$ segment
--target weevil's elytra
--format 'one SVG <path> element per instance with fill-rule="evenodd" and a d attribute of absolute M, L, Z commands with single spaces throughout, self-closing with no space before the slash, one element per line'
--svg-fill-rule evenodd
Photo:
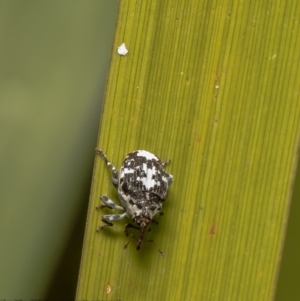
<path fill-rule="evenodd" d="M 122 206 L 116 204 L 106 196 L 101 196 L 100 198 L 104 204 L 97 208 L 107 208 L 125 211 L 121 214 L 113 214 L 103 215 L 101 220 L 105 223 L 97 228 L 100 230 L 107 226 L 113 226 L 113 222 L 127 217 L 133 221 L 134 225 L 130 224 L 126 224 L 124 231 L 128 236 L 128 228 L 136 228 L 140 231 L 136 249 L 139 250 L 143 244 L 144 234 L 149 228 L 149 224 L 158 216 L 163 214 L 162 209 L 162 204 L 166 199 L 168 194 L 168 190 L 173 181 L 173 176 L 165 171 L 164 168 L 170 161 L 162 161 L 155 155 L 145 150 L 139 150 L 129 153 L 125 158 L 119 172 L 107 158 L 101 149 L 96 149 L 96 153 L 100 155 L 112 172 L 112 182 L 117 189 Z"/>

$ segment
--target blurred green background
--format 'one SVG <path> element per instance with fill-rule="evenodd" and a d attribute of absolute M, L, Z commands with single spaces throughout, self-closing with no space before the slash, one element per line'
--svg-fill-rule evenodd
<path fill-rule="evenodd" d="M 118 0 L 104 1 L 30 1 L 0 1 L 0 151 L 1 155 L 0 180 L 1 184 L 0 207 L 0 236 L 1 242 L 0 265 L 0 298 L 15 299 L 74 298 L 79 266 L 92 172 L 100 115 L 108 69 L 118 6 Z"/>
<path fill-rule="evenodd" d="M 73 299 L 75 295 L 92 173 L 94 154 L 107 75 L 119 0 L 53 1 L 29 1 L 1 0 L 0 5 L 0 179 L 1 184 L 0 197 L 0 237 L 1 241 L 0 256 L 0 298 L 13 299 Z M 296 180 L 287 236 L 277 290 L 276 301 L 300 300 L 299 280 L 300 276 L 299 216 L 300 212 L 299 198 L 300 176 L 299 171 Z"/>

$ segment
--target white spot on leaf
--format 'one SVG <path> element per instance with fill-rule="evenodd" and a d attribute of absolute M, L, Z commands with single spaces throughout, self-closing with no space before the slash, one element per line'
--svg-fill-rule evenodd
<path fill-rule="evenodd" d="M 126 48 L 125 43 L 123 43 L 118 47 L 117 51 L 119 55 L 123 55 L 124 56 L 128 53 L 128 49 Z"/>

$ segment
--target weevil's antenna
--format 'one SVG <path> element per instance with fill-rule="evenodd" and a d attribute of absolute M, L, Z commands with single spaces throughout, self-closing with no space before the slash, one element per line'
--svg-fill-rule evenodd
<path fill-rule="evenodd" d="M 155 240 L 148 240 L 143 242 L 150 242 L 154 244 L 157 250 L 163 258 L 164 256 L 164 252 L 159 249 L 154 241 Z M 124 250 L 127 249 L 128 246 L 131 241 L 132 238 L 135 238 L 137 241 L 137 238 L 133 235 L 135 234 L 131 234 L 129 240 L 124 246 Z"/>
<path fill-rule="evenodd" d="M 148 240 L 144 242 L 152 242 L 155 246 L 157 250 L 163 258 L 164 256 L 164 252 L 159 249 L 154 241 L 155 240 Z"/>
<path fill-rule="evenodd" d="M 125 249 L 123 250 L 127 249 L 127 247 L 131 241 L 131 239 L 133 236 L 136 240 L 136 237 L 132 234 L 131 234 L 128 242 L 125 244 L 123 248 Z"/>

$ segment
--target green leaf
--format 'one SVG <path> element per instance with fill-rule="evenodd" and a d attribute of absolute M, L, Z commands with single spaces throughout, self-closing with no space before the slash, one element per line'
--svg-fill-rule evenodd
<path fill-rule="evenodd" d="M 270 300 L 274 293 L 283 243 L 293 180 L 296 166 L 300 123 L 299 24 L 300 7 L 296 0 L 254 1 L 195 1 L 121 0 L 98 145 L 118 168 L 127 153 L 136 149 L 147 149 L 163 159 L 171 159 L 172 163 L 167 169 L 175 178 L 164 206 L 165 215 L 146 237 L 154 240 L 156 245 L 146 242 L 138 253 L 135 249 L 135 241 L 131 242 L 126 250 L 122 249 L 129 239 L 122 234 L 125 221 L 118 222 L 111 228 L 96 233 L 103 212 L 95 211 L 101 193 L 117 200 L 117 194 L 110 180 L 110 173 L 104 162 L 98 157 L 96 159 L 77 295 L 77 300 L 238 300 Z M 116 49 L 124 42 L 130 52 L 125 56 L 118 55 Z M 164 258 L 156 251 L 157 247 L 165 252 Z"/>

